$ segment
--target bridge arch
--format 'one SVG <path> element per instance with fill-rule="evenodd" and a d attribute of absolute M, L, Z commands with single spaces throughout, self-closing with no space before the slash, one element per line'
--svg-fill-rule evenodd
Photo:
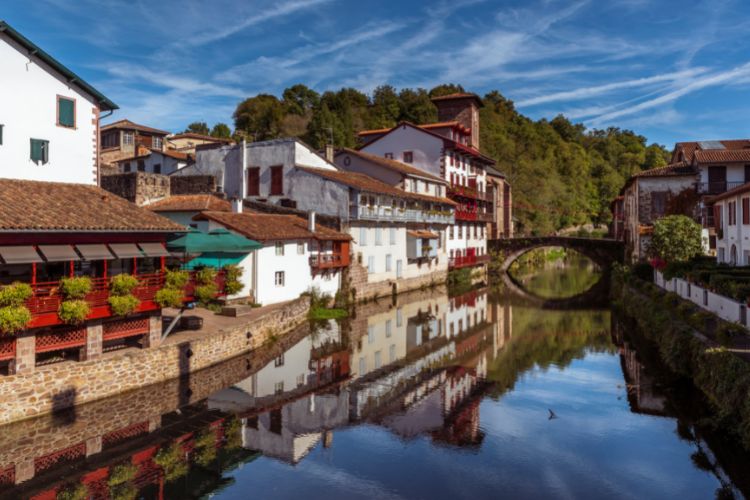
<path fill-rule="evenodd" d="M 624 247 L 621 241 L 610 239 L 580 238 L 574 237 L 546 236 L 548 237 L 527 237 L 490 240 L 488 244 L 490 250 L 500 254 L 502 261 L 501 268 L 502 272 L 506 273 L 514 261 L 524 254 L 536 248 L 551 247 L 560 247 L 573 250 L 589 258 L 603 269 L 609 269 L 614 262 L 624 262 Z"/>

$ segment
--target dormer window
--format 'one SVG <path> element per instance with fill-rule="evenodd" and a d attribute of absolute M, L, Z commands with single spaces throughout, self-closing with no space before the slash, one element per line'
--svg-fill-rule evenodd
<path fill-rule="evenodd" d="M 76 106 L 75 100 L 57 95 L 57 125 L 62 127 L 71 128 L 75 128 L 76 124 L 75 116 Z"/>

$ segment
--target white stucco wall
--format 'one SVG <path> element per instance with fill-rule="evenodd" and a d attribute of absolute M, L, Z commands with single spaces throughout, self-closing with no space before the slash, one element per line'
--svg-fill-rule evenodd
<path fill-rule="evenodd" d="M 384 157 L 388 152 L 392 154 L 394 160 L 403 161 L 403 152 L 408 151 L 413 151 L 413 161 L 410 165 L 442 178 L 440 165 L 443 146 L 443 140 L 432 135 L 409 126 L 403 125 L 380 139 L 363 147 L 362 151 Z"/>
<path fill-rule="evenodd" d="M 742 266 L 750 265 L 750 224 L 743 224 L 742 215 L 742 198 L 746 198 L 750 197 L 749 193 L 744 193 L 716 202 L 715 206 L 719 207 L 722 211 L 723 234 L 721 239 L 717 236 L 716 244 L 717 250 L 717 262 L 731 264 L 731 257 L 732 247 L 735 247 L 737 259 L 735 264 Z M 729 226 L 729 202 L 736 202 L 736 223 Z"/>
<path fill-rule="evenodd" d="M 143 159 L 146 173 L 157 173 L 155 170 L 155 165 L 161 165 L 161 169 L 160 173 L 164 175 L 169 175 L 183 168 L 187 165 L 187 162 L 157 153 L 152 153 Z M 134 160 L 124 161 L 119 163 L 121 172 L 135 172 L 138 168 L 138 159 Z"/>
<path fill-rule="evenodd" d="M 76 87 L 68 84 L 55 72 L 51 70 L 35 56 L 31 56 L 13 42 L 5 34 L 0 33 L 0 62 L 2 91 L 0 95 L 0 122 L 3 126 L 3 140 L 0 146 L 0 177 L 33 180 L 96 184 L 96 122 L 91 121 L 97 117 L 95 101 Z M 75 128 L 68 128 L 57 125 L 57 95 L 75 100 Z M 49 163 L 36 165 L 30 158 L 30 142 L 31 138 L 49 141 Z"/>

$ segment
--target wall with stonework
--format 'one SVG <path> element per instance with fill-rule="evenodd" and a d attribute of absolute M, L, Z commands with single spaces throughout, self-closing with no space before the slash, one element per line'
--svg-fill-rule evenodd
<path fill-rule="evenodd" d="M 201 194 L 217 193 L 217 186 L 216 177 L 212 175 L 187 175 L 185 176 L 169 176 L 170 188 L 170 195 Z"/>
<path fill-rule="evenodd" d="M 37 367 L 32 373 L 11 375 L 0 378 L 0 425 L 112 396 L 182 376 L 192 373 L 256 348 L 299 325 L 306 320 L 310 300 L 303 297 L 251 321 L 229 329 L 207 333 L 197 338 L 163 345 L 148 349 L 119 351 L 106 354 L 101 359 L 76 362 L 72 361 Z"/>
<path fill-rule="evenodd" d="M 112 175 L 103 175 L 101 178 L 101 187 L 110 192 L 135 203 L 140 206 L 148 202 L 159 200 L 169 195 L 170 191 L 170 184 L 169 177 L 163 175 L 140 172 L 132 172 Z"/>
<path fill-rule="evenodd" d="M 406 279 L 406 278 L 373 282 L 368 282 L 368 272 L 366 267 L 356 262 L 351 263 L 349 268 L 342 278 L 342 287 L 348 287 L 350 294 L 353 293 L 356 301 L 360 302 L 380 297 L 392 296 L 393 292 L 397 294 L 426 287 L 444 284 L 447 279 L 447 270 L 423 273 L 421 276 Z"/>

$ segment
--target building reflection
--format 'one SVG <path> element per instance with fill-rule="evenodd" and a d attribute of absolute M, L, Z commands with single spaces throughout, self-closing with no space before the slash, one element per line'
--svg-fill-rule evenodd
<path fill-rule="evenodd" d="M 440 445 L 474 447 L 482 444 L 479 404 L 487 389 L 487 367 L 511 338 L 512 306 L 490 303 L 485 289 L 454 297 L 428 291 L 399 297 L 395 303 L 370 303 L 357 308 L 356 317 L 341 325 L 332 320 L 310 331 L 296 332 L 281 345 L 253 355 L 252 360 L 240 358 L 191 376 L 188 389 L 177 381 L 77 409 L 75 420 L 61 423 L 48 417 L 6 426 L 0 438 L 0 497 L 56 498 L 60 492 L 84 486 L 90 498 L 109 498 L 118 483 L 146 498 L 191 498 L 223 486 L 223 471 L 256 458 L 259 453 L 295 465 L 317 446 L 333 446 L 335 429 L 366 422 L 381 426 L 403 439 L 427 438 Z M 189 406 L 181 407 L 187 389 Z M 125 475 L 122 484 L 113 480 Z"/>

